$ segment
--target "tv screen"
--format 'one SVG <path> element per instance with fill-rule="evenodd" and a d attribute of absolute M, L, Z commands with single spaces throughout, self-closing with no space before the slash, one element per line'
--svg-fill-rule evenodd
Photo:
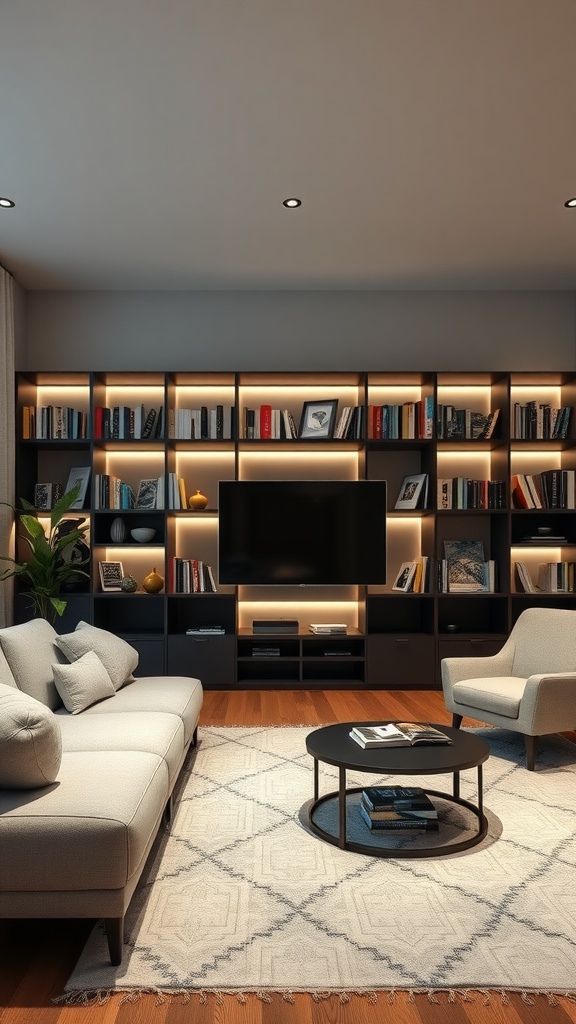
<path fill-rule="evenodd" d="M 319 585 L 382 584 L 386 582 L 386 481 L 262 481 L 220 481 L 219 486 L 219 542 L 218 575 L 220 584 L 247 585 Z"/>

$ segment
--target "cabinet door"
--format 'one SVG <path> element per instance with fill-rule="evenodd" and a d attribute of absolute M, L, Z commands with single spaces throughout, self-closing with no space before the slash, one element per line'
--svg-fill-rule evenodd
<path fill-rule="evenodd" d="M 165 674 L 165 643 L 163 637 L 152 640 L 131 637 L 128 642 L 139 651 L 139 662 L 134 674 L 138 677 L 145 676 L 157 675 L 161 676 Z"/>
<path fill-rule="evenodd" d="M 439 639 L 439 662 L 444 658 L 455 657 L 473 657 L 490 656 L 499 652 L 507 639 L 503 636 L 498 638 L 467 638 L 463 637 L 456 639 Z"/>
<path fill-rule="evenodd" d="M 410 635 L 401 637 L 393 635 L 379 634 L 367 636 L 367 685 L 371 688 L 402 689 L 426 689 L 436 687 L 435 642 L 433 635 Z"/>
<path fill-rule="evenodd" d="M 168 674 L 190 676 L 200 679 L 204 687 L 227 688 L 235 684 L 236 676 L 235 653 L 236 641 L 233 635 L 222 635 L 218 636 L 170 636 L 168 640 Z"/>

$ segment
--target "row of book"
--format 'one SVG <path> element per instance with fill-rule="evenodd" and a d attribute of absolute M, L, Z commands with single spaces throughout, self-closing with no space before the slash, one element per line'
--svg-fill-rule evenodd
<path fill-rule="evenodd" d="M 185 483 L 184 479 L 173 472 L 168 472 L 168 508 L 171 510 L 182 510 L 188 508 L 188 501 L 186 491 Z"/>
<path fill-rule="evenodd" d="M 185 408 L 169 409 L 168 435 L 170 439 L 231 440 L 235 432 L 235 406 L 218 404 L 214 407 Z"/>
<path fill-rule="evenodd" d="M 32 439 L 44 440 L 61 439 L 86 439 L 89 435 L 89 415 L 85 412 L 71 407 L 50 405 L 38 407 L 26 405 L 22 407 L 22 437 L 27 440 Z"/>
<path fill-rule="evenodd" d="M 168 560 L 168 574 L 169 590 L 173 593 L 189 594 L 194 593 L 215 593 L 217 589 L 212 566 L 198 559 L 186 559 L 173 556 Z"/>
<path fill-rule="evenodd" d="M 555 469 L 535 474 L 516 474 L 512 476 L 511 483 L 512 502 L 514 507 L 528 509 L 542 508 L 557 509 L 576 509 L 576 471 Z"/>
<path fill-rule="evenodd" d="M 574 593 L 576 580 L 576 563 L 567 561 L 539 563 L 538 568 L 538 582 L 535 586 L 526 562 L 518 561 L 514 563 L 518 582 L 524 592 L 529 593 L 543 592 L 548 593 L 555 593 L 559 592 Z"/>
<path fill-rule="evenodd" d="M 450 404 L 438 403 L 436 417 L 437 439 L 473 439 L 478 440 L 492 438 L 499 416 L 499 408 L 487 414 L 469 409 L 459 409 Z"/>
<path fill-rule="evenodd" d="M 372 832 L 381 831 L 438 831 L 438 810 L 424 790 L 420 787 L 394 786 L 384 786 L 380 787 L 367 787 L 361 791 L 359 810 L 362 821 Z"/>
<path fill-rule="evenodd" d="M 368 439 L 428 439 L 433 437 L 434 415 L 434 399 L 430 396 L 421 400 L 399 404 L 368 405 L 367 433 Z"/>
<path fill-rule="evenodd" d="M 111 407 L 95 406 L 94 411 L 94 435 L 96 439 L 123 440 L 162 439 L 164 434 L 164 407 L 146 409 L 142 403 L 134 407 L 120 405 Z"/>
<path fill-rule="evenodd" d="M 513 410 L 513 437 L 517 439 L 536 440 L 563 439 L 567 437 L 571 418 L 572 408 L 567 406 L 558 408 L 552 407 L 548 404 L 530 401 L 525 404 L 514 403 Z"/>
<path fill-rule="evenodd" d="M 106 509 L 142 509 L 155 510 L 164 508 L 164 477 L 150 478 L 140 480 L 136 494 L 128 483 L 111 474 L 94 474 L 94 506 L 95 510 Z"/>
<path fill-rule="evenodd" d="M 479 480 L 461 477 L 437 479 L 437 506 L 438 510 L 463 509 L 506 509 L 506 486 L 503 481 Z"/>
<path fill-rule="evenodd" d="M 243 438 L 248 440 L 259 439 L 289 439 L 298 437 L 298 429 L 292 414 L 288 409 L 277 409 L 265 403 L 257 408 L 244 407 L 242 421 Z"/>
<path fill-rule="evenodd" d="M 402 563 L 395 579 L 392 589 L 406 593 L 425 593 L 429 592 L 430 586 L 430 571 L 431 561 L 428 556 L 422 556 L 416 559 Z"/>

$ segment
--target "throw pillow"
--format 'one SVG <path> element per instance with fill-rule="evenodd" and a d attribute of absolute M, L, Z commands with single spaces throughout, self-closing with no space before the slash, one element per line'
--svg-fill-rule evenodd
<path fill-rule="evenodd" d="M 64 661 L 64 657 L 55 645 L 56 631 L 48 621 L 42 618 L 36 618 L 24 623 L 0 629 L 0 645 L 19 689 L 54 710 L 62 705 L 53 681 L 52 664 L 57 661 Z"/>
<path fill-rule="evenodd" d="M 107 670 L 98 656 L 94 651 L 89 651 L 71 664 L 56 664 L 52 666 L 54 675 L 54 682 L 66 709 L 73 714 L 77 714 L 93 704 L 99 701 L 114 695 L 116 691 Z"/>
<path fill-rule="evenodd" d="M 57 636 L 55 642 L 60 649 L 70 661 L 74 661 L 89 651 L 95 652 L 103 664 L 116 691 L 127 682 L 133 680 L 133 672 L 138 665 L 139 655 L 135 648 L 114 634 L 105 630 L 80 621 L 73 633 Z"/>
<path fill-rule="evenodd" d="M 60 767 L 62 754 L 62 743 L 59 722 L 53 712 L 42 703 L 10 686 L 0 683 L 0 787 L 14 789 L 32 789 L 49 785 L 55 781 Z"/>

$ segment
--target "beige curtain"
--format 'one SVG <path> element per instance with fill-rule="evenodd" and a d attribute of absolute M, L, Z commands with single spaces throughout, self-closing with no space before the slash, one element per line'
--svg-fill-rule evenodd
<path fill-rule="evenodd" d="M 14 397 L 14 313 L 13 278 L 0 266 L 0 501 L 15 503 L 15 420 Z M 13 554 L 13 515 L 10 508 L 0 504 L 0 555 Z M 0 626 L 10 625 L 12 621 L 12 583 L 0 583 Z M 0 562 L 0 570 L 6 567 L 7 563 Z"/>

